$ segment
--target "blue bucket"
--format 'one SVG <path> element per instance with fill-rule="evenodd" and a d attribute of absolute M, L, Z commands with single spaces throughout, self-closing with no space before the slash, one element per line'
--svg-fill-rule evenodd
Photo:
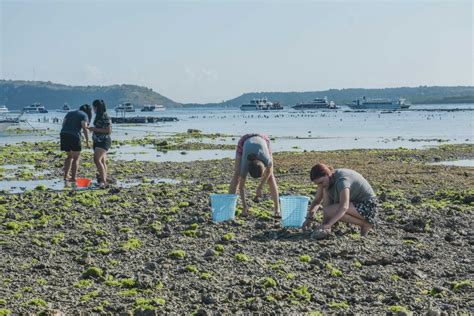
<path fill-rule="evenodd" d="M 302 227 L 306 217 L 307 213 L 309 198 L 305 196 L 281 196 L 280 199 L 282 222 L 282 227 Z"/>
<path fill-rule="evenodd" d="M 221 222 L 234 219 L 235 217 L 235 212 L 238 194 L 210 194 L 212 214 L 212 220 L 217 222 Z"/>

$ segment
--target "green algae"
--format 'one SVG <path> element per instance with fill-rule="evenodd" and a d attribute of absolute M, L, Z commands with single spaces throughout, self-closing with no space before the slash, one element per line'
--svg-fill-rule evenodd
<path fill-rule="evenodd" d="M 237 261 L 242 262 L 247 262 L 251 259 L 248 256 L 242 253 L 236 253 L 234 257 Z"/>
<path fill-rule="evenodd" d="M 171 251 L 168 255 L 169 257 L 177 259 L 182 259 L 186 256 L 186 252 L 183 250 L 175 250 Z"/>
<path fill-rule="evenodd" d="M 86 279 L 91 278 L 98 278 L 102 277 L 104 273 L 102 269 L 98 267 L 89 267 L 82 273 L 82 277 Z"/>

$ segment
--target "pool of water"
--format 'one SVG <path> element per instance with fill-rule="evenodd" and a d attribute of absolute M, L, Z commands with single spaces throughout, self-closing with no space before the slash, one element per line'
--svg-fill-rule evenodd
<path fill-rule="evenodd" d="M 474 167 L 474 159 L 467 159 L 463 160 L 447 161 L 443 161 L 430 164 L 432 165 L 441 165 L 450 166 L 469 167 Z"/>
<path fill-rule="evenodd" d="M 227 158 L 232 158 L 236 155 L 234 150 L 201 150 L 183 151 L 175 150 L 163 152 L 157 150 L 152 146 L 141 146 L 125 145 L 119 147 L 111 153 L 111 158 L 115 160 L 134 161 L 132 160 L 142 161 L 165 162 L 184 162 L 200 160 L 209 160 Z"/>
<path fill-rule="evenodd" d="M 66 185 L 64 180 L 55 178 L 57 179 L 41 180 L 12 180 L 0 181 L 0 192 L 12 194 L 17 193 L 22 193 L 29 190 L 33 190 L 40 186 L 44 186 L 47 190 L 60 191 L 71 188 L 71 185 Z M 140 180 L 122 181 L 117 181 L 114 187 L 128 188 L 144 184 L 154 184 L 163 183 L 174 184 L 178 184 L 181 182 L 178 180 L 166 178 L 155 178 L 147 181 L 146 183 Z M 89 188 L 75 188 L 78 190 L 88 190 Z M 94 188 L 96 187 L 96 183 L 93 183 L 90 188 Z"/>

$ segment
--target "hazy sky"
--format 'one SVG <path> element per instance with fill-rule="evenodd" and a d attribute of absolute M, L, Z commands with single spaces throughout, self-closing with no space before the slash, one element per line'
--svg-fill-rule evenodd
<path fill-rule="evenodd" d="M 0 79 L 42 80 L 74 85 L 104 85 L 126 83 L 144 85 L 178 102 L 218 102 L 235 97 L 245 92 L 262 91 L 310 91 L 334 88 L 362 87 L 366 88 L 429 85 L 473 85 L 473 5 L 471 1 L 262 1 L 45 1 L 0 0 Z"/>

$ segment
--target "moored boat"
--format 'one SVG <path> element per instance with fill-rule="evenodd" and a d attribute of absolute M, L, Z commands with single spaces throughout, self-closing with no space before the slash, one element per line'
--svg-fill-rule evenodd
<path fill-rule="evenodd" d="M 292 106 L 293 109 L 298 110 L 307 110 L 328 109 L 335 109 L 336 107 L 334 102 L 333 101 L 329 102 L 327 98 L 327 97 L 323 98 L 316 98 L 309 102 L 307 102 L 297 103 L 296 105 Z"/>
<path fill-rule="evenodd" d="M 385 110 L 390 110 L 407 109 L 411 106 L 405 99 L 399 98 L 395 100 L 384 98 L 368 98 L 364 96 L 364 97 L 357 99 L 352 101 L 352 103 L 347 104 L 350 108 L 358 110 L 362 109 Z"/>
<path fill-rule="evenodd" d="M 142 109 L 140 110 L 143 112 L 151 112 L 164 111 L 165 109 L 166 108 L 162 105 L 155 104 L 151 104 L 149 105 L 144 105 Z"/>
<path fill-rule="evenodd" d="M 24 107 L 22 110 L 22 112 L 27 113 L 33 113 L 31 114 L 38 113 L 48 113 L 48 112 L 44 106 L 39 103 L 33 103 L 32 105 Z"/>
<path fill-rule="evenodd" d="M 240 108 L 240 109 L 244 111 L 258 111 L 279 110 L 283 110 L 283 106 L 278 102 L 273 102 L 269 101 L 266 97 L 261 99 L 254 99 L 249 102 L 250 103 L 242 104 Z"/>
<path fill-rule="evenodd" d="M 115 111 L 118 112 L 135 112 L 135 108 L 134 107 L 131 103 L 127 102 L 119 105 L 115 107 Z"/>

